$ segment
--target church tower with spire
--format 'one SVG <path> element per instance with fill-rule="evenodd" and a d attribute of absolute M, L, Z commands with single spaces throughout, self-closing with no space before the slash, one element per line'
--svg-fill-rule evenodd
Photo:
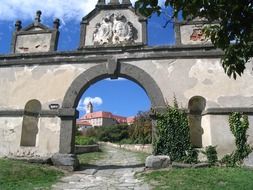
<path fill-rule="evenodd" d="M 93 104 L 90 102 L 89 102 L 86 107 L 87 113 L 88 114 L 89 113 L 93 113 Z"/>

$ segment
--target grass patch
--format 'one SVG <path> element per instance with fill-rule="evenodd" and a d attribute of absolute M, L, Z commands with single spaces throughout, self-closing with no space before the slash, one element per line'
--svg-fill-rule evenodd
<path fill-rule="evenodd" d="M 100 152 L 94 152 L 81 154 L 77 155 L 78 158 L 81 165 L 95 164 L 96 161 L 102 159 L 106 156 L 106 153 L 103 147 Z"/>
<path fill-rule="evenodd" d="M 97 143 L 97 139 L 96 141 L 95 137 L 78 136 L 76 136 L 75 139 L 75 144 L 78 145 L 93 145 Z"/>
<path fill-rule="evenodd" d="M 142 152 L 133 152 L 135 153 L 137 158 L 138 158 L 141 163 L 145 163 L 146 158 L 149 156 L 150 156 L 150 154 Z"/>
<path fill-rule="evenodd" d="M 55 183 L 59 178 L 59 177 L 63 176 L 63 172 L 60 171 L 49 166 L 33 164 L 20 161 L 16 161 L 4 159 L 0 159 L 0 189 L 3 190 L 14 190 L 16 189 L 21 190 L 46 189 L 50 189 L 51 185 Z"/>
<path fill-rule="evenodd" d="M 238 168 L 203 168 L 201 169 L 174 169 L 163 171 L 155 171 L 147 173 L 141 175 L 148 183 L 154 186 L 156 190 L 173 190 L 177 189 L 184 190 L 253 190 L 253 171 L 248 169 Z"/>

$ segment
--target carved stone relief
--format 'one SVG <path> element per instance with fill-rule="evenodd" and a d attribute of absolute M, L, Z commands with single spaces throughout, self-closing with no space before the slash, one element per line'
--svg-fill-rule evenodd
<path fill-rule="evenodd" d="M 124 15 L 118 14 L 112 14 L 105 17 L 104 17 L 102 22 L 97 24 L 96 23 L 96 28 L 94 33 L 93 36 L 93 41 L 95 45 L 118 44 L 121 44 L 134 43 L 134 31 L 135 31 L 132 23 L 127 21 L 126 17 Z"/>
<path fill-rule="evenodd" d="M 194 28 L 192 33 L 190 37 L 190 40 L 193 41 L 200 41 L 202 42 L 207 40 L 205 37 L 205 36 L 202 30 L 203 26 L 196 26 L 196 28 Z"/>

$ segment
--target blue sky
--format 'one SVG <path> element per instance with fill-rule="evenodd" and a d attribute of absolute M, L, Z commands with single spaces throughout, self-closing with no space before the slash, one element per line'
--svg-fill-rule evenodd
<path fill-rule="evenodd" d="M 61 21 L 60 32 L 60 36 L 58 48 L 58 51 L 67 51 L 76 50 L 79 44 L 80 24 L 81 18 L 90 12 L 94 8 L 97 1 L 95 0 L 46 0 L 42 1 L 32 0 L 1 0 L 0 11 L 0 54 L 6 54 L 10 53 L 10 48 L 12 33 L 14 30 L 14 24 L 17 19 L 21 20 L 24 28 L 33 21 L 36 10 L 42 10 L 42 23 L 51 27 L 54 19 L 59 17 Z M 85 112 L 85 107 L 84 100 L 88 98 L 94 102 L 96 111 L 100 110 L 113 112 L 115 114 L 126 116 L 130 116 L 134 115 L 139 111 L 144 111 L 150 109 L 150 102 L 143 89 L 131 81 L 121 79 L 112 81 L 107 79 L 96 83 L 87 90 L 82 97 L 79 104 L 79 110 L 82 116 Z M 172 26 L 170 25 L 165 28 L 163 27 L 166 21 L 165 15 L 160 16 L 155 15 L 148 21 L 148 43 L 150 46 L 163 45 L 169 45 L 174 44 L 174 34 Z M 100 97 L 101 101 L 93 101 L 98 99 Z"/>

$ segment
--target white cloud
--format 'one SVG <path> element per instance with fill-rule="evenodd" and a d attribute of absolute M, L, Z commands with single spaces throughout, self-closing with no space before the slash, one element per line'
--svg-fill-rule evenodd
<path fill-rule="evenodd" d="M 90 102 L 94 105 L 92 106 L 99 106 L 103 104 L 103 102 L 102 98 L 98 97 L 93 97 L 95 98 L 89 97 L 85 97 L 85 98 L 80 100 L 77 108 L 79 110 L 85 110 L 87 113 L 86 107 L 89 102 Z"/>
<path fill-rule="evenodd" d="M 33 19 L 36 11 L 41 9 L 42 13 L 42 18 L 60 18 L 63 22 L 63 23 L 68 21 L 73 20 L 80 22 L 82 17 L 89 13 L 90 11 L 94 9 L 97 2 L 97 0 L 38 0 L 1 0 L 0 9 L 0 20 L 14 21 L 14 20 L 18 19 L 22 20 Z M 133 4 L 136 0 L 132 0 Z"/>
<path fill-rule="evenodd" d="M 93 97 L 95 98 L 89 97 L 85 97 L 84 102 L 83 100 L 84 105 L 87 105 L 90 101 L 93 105 L 97 105 L 98 106 L 102 104 L 103 102 L 103 100 L 99 97 Z"/>

